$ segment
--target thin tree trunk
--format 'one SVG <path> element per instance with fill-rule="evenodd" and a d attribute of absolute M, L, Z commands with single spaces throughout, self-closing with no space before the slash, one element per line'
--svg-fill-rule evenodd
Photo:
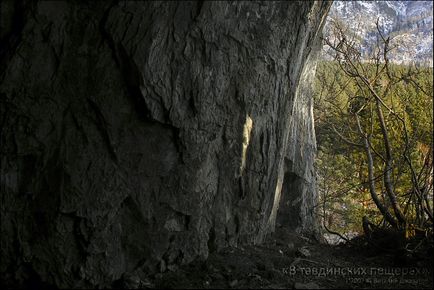
<path fill-rule="evenodd" d="M 387 195 L 390 201 L 396 217 L 400 225 L 406 224 L 405 217 L 403 214 L 395 195 L 392 184 L 391 179 L 391 173 L 393 169 L 392 162 L 392 156 L 390 142 L 383 114 L 378 99 L 376 99 L 376 109 L 379 120 L 383 138 L 385 148 L 386 158 L 385 166 L 384 171 L 384 183 L 386 190 Z"/>
<path fill-rule="evenodd" d="M 358 127 L 360 133 L 363 137 L 365 153 L 366 153 L 368 166 L 368 176 L 369 186 L 371 197 L 377 207 L 385 219 L 392 227 L 396 228 L 398 224 L 394 218 L 389 211 L 380 200 L 376 191 L 375 184 L 374 170 L 372 154 L 370 148 L 370 144 L 369 137 L 364 134 L 362 129 L 360 123 L 359 117 L 355 114 Z"/>

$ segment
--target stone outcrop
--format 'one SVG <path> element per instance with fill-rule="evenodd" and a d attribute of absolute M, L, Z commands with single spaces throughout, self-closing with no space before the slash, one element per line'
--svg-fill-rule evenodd
<path fill-rule="evenodd" d="M 312 208 L 315 199 L 314 178 L 312 165 L 315 146 L 309 84 L 314 71 L 319 34 L 330 2 L 231 2 L 197 1 L 193 2 L 97 1 L 22 1 L 1 1 L 0 90 L 1 144 L 1 279 L 5 285 L 24 286 L 28 283 L 64 288 L 77 287 L 112 287 L 114 282 L 133 273 L 149 274 L 162 271 L 175 264 L 188 263 L 226 246 L 259 243 L 274 229 L 276 217 L 296 231 L 315 232 L 315 223 Z M 283 210 L 278 211 L 282 191 Z"/>

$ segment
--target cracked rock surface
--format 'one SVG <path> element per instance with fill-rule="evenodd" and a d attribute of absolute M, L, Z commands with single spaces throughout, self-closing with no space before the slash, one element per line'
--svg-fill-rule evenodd
<path fill-rule="evenodd" d="M 39 285 L 66 288 L 114 287 L 122 277 L 134 284 L 129 274 L 140 272 L 144 275 L 165 271 L 171 267 L 207 257 L 209 253 L 230 246 L 261 243 L 274 228 L 276 222 L 295 231 L 314 235 L 317 230 L 312 208 L 316 197 L 313 162 L 315 148 L 310 83 L 313 77 L 320 30 L 330 2 L 231 2 L 197 1 L 188 2 L 102 1 L 19 1 L 0 2 L 0 26 L 1 254 L 0 270 L 2 282 L 7 286 Z"/>

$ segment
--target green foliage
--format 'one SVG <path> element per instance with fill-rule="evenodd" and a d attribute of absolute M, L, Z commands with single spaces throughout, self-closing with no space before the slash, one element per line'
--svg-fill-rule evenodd
<path fill-rule="evenodd" d="M 361 219 L 365 215 L 375 222 L 381 222 L 382 218 L 371 199 L 368 186 L 368 177 L 365 154 L 362 146 L 358 146 L 362 141 L 353 112 L 358 110 L 363 129 L 370 134 L 372 146 L 375 150 L 374 163 L 377 179 L 375 184 L 382 199 L 386 204 L 382 179 L 384 148 L 379 120 L 375 116 L 371 93 L 364 87 L 358 85 L 356 79 L 345 74 L 336 62 L 324 61 L 318 64 L 317 71 L 315 101 L 314 107 L 316 119 L 315 124 L 318 144 L 317 169 L 319 176 L 320 194 L 324 208 L 325 222 L 328 228 L 340 232 L 361 232 Z M 426 156 L 433 145 L 433 68 L 419 68 L 401 65 L 390 65 L 389 76 L 384 75 L 375 82 L 375 91 L 382 96 L 382 101 L 402 118 L 405 124 L 385 110 L 385 117 L 394 159 L 392 178 L 399 203 L 405 208 L 413 186 L 410 169 L 405 164 L 404 153 L 407 152 L 417 173 L 421 170 Z M 378 73 L 376 65 L 365 63 L 362 68 L 368 78 L 373 79 Z M 415 211 L 411 206 L 407 206 L 406 215 L 410 222 L 417 219 Z M 408 134 L 408 143 L 405 138 L 404 124 Z M 393 85 L 388 86 L 389 79 L 396 80 Z"/>

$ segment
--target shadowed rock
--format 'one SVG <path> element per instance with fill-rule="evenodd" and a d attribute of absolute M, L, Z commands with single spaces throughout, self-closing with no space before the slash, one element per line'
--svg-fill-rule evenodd
<path fill-rule="evenodd" d="M 6 286 L 24 286 L 28 281 L 62 288 L 111 287 L 114 280 L 137 288 L 143 276 L 168 269 L 172 266 L 206 258 L 209 252 L 230 245 L 260 243 L 273 230 L 282 191 L 285 201 L 291 201 L 291 227 L 296 231 L 314 233 L 313 203 L 315 199 L 313 161 L 315 145 L 309 83 L 313 77 L 320 30 L 330 2 L 230 2 L 198 1 L 187 2 L 103 1 L 80 2 L 62 1 L 1 1 L 0 101 L 1 161 L 1 276 Z"/>

